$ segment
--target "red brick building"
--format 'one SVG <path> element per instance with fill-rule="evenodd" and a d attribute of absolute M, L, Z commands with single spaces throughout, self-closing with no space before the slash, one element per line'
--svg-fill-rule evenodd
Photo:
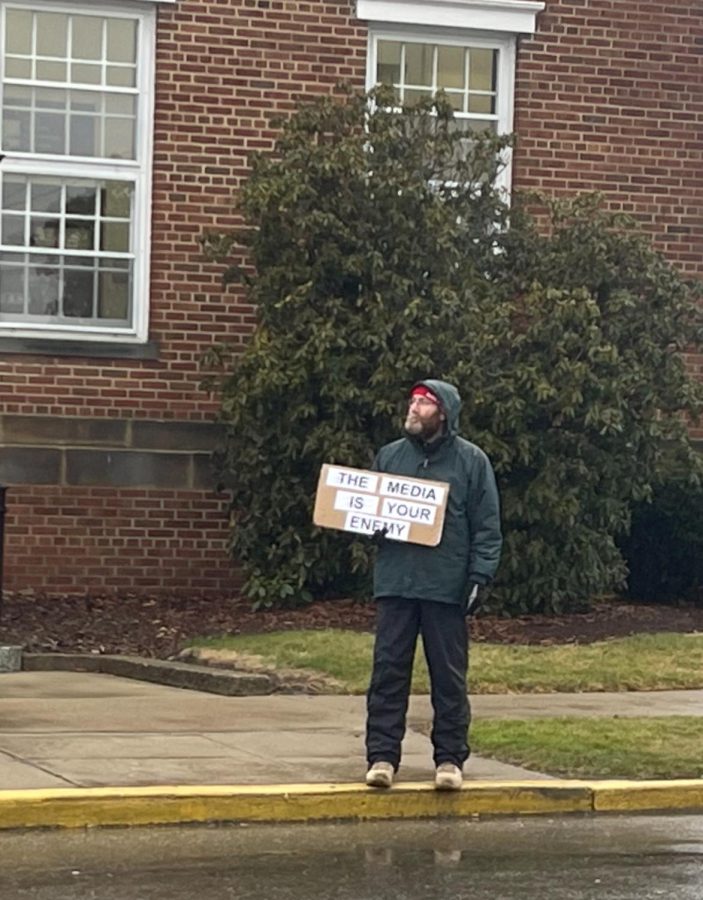
<path fill-rule="evenodd" d="M 271 115 L 292 110 L 302 97 L 331 90 L 341 79 L 360 87 L 390 80 L 406 101 L 442 86 L 467 125 L 517 131 L 520 140 L 505 181 L 560 193 L 600 188 L 614 207 L 632 213 L 651 231 L 660 247 L 686 274 L 699 275 L 703 250 L 701 151 L 703 19 L 697 0 L 349 0 L 0 0 L 2 229 L 0 247 L 0 484 L 8 484 L 5 588 L 56 591 L 228 591 L 236 575 L 227 555 L 226 499 L 213 493 L 207 457 L 216 440 L 212 403 L 199 387 L 201 353 L 222 337 L 245 342 L 255 323 L 254 310 L 220 283 L 220 273 L 202 259 L 197 239 L 205 228 L 234 225 L 231 197 L 246 172 L 248 152 L 272 145 Z M 703 360 L 691 358 L 692 369 L 703 375 Z"/>

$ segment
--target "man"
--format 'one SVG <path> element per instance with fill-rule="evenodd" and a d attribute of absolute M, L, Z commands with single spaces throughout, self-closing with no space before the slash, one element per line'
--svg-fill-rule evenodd
<path fill-rule="evenodd" d="M 463 765 L 469 755 L 467 739 L 470 711 L 467 695 L 468 638 L 465 616 L 476 608 L 478 589 L 490 582 L 497 568 L 502 544 L 498 494 L 491 464 L 482 449 L 457 435 L 461 400 L 456 387 L 440 380 L 423 380 L 411 390 L 404 437 L 381 448 L 373 465 L 376 471 L 449 483 L 449 493 L 441 542 L 435 547 L 381 539 L 374 572 L 374 595 L 378 606 L 372 677 L 367 696 L 367 786 L 389 788 L 399 767 L 417 635 L 421 634 L 431 682 L 431 696 L 434 718 L 431 736 L 436 770 L 435 785 L 438 790 L 460 790 Z"/>

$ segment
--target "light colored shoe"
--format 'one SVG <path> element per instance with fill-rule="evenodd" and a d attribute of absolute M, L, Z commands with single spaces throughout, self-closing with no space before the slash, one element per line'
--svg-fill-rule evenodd
<path fill-rule="evenodd" d="M 367 786 L 381 788 L 390 788 L 392 784 L 394 775 L 394 766 L 390 763 L 386 761 L 376 761 L 368 770 L 366 776 L 366 782 Z"/>
<path fill-rule="evenodd" d="M 452 763 L 446 762 L 438 765 L 436 770 L 435 785 L 436 790 L 455 791 L 460 790 L 462 786 L 463 777 L 461 768 Z"/>

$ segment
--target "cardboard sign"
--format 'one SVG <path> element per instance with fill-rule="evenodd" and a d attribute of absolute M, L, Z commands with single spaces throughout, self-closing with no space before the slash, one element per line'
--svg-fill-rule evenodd
<path fill-rule="evenodd" d="M 370 535 L 377 531 L 384 531 L 387 539 L 435 546 L 440 542 L 449 490 L 448 483 L 325 464 L 320 473 L 313 517 L 314 524 L 322 527 Z"/>

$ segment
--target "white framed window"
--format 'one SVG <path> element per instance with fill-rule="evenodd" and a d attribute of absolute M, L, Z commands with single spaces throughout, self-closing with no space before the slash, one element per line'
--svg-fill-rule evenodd
<path fill-rule="evenodd" d="M 91 0 L 11 0 L 0 2 L 0 149 L 5 158 L 0 165 L 0 335 L 143 343 L 147 340 L 148 313 L 155 20 L 154 6 L 116 0 L 97 4 Z"/>
<path fill-rule="evenodd" d="M 392 87 L 400 105 L 410 106 L 443 90 L 453 106 L 455 120 L 466 132 L 489 130 L 499 134 L 511 133 L 513 126 L 513 94 L 515 63 L 515 41 L 509 37 L 491 37 L 445 30 L 433 30 L 397 27 L 391 28 L 375 27 L 371 30 L 367 72 L 367 83 L 369 88 L 382 84 Z M 509 189 L 511 154 L 507 150 L 499 179 L 501 187 Z"/>
<path fill-rule="evenodd" d="M 446 93 L 452 105 L 456 119 L 463 124 L 467 131 L 488 129 L 498 133 L 509 130 L 512 123 L 512 108 L 510 93 L 500 90 L 513 74 L 511 45 L 509 41 L 493 41 L 470 37 L 464 40 L 457 36 L 435 35 L 380 31 L 375 30 L 370 55 L 370 86 L 382 83 L 393 88 L 399 106 L 412 106 L 423 99 L 430 98 L 441 89 Z"/>
<path fill-rule="evenodd" d="M 357 15 L 369 21 L 369 43 L 367 61 L 367 89 L 383 83 L 393 88 L 400 105 L 411 106 L 443 89 L 452 104 L 456 121 L 466 132 L 490 130 L 498 134 L 509 134 L 513 131 L 515 74 L 518 32 L 534 32 L 536 15 L 545 7 L 541 0 L 357 0 Z M 511 182 L 512 152 L 506 149 L 498 185 L 509 193 Z"/>

